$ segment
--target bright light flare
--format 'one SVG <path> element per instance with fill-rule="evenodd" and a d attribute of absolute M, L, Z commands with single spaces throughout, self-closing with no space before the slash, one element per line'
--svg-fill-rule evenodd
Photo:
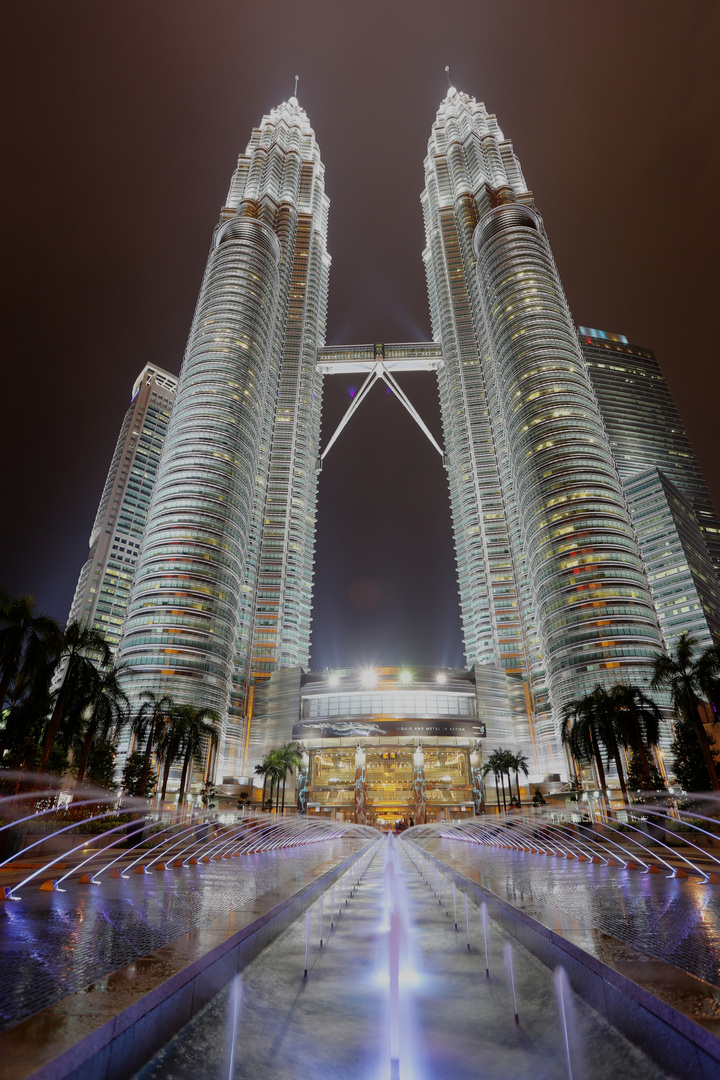
<path fill-rule="evenodd" d="M 377 671 L 373 668 L 364 668 L 361 673 L 361 680 L 364 687 L 372 687 L 376 685 L 377 679 Z"/>
<path fill-rule="evenodd" d="M 441 685 L 443 685 L 447 682 L 447 677 L 445 673 L 439 672 L 436 676 L 436 682 Z"/>
<path fill-rule="evenodd" d="M 412 677 L 410 672 L 406 670 L 402 670 L 400 674 L 400 682 L 404 684 L 408 684 L 412 681 Z"/>

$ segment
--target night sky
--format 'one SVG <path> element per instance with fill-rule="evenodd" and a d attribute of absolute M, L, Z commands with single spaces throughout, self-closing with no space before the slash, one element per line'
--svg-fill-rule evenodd
<path fill-rule="evenodd" d="M 716 502 L 720 501 L 716 419 L 718 392 L 717 300 L 720 217 L 716 198 L 720 138 L 720 4 L 706 3 L 461 0 L 380 0 L 312 2 L 26 0 L 4 7 L 0 22 L 4 92 L 2 197 L 3 283 L 2 545 L 0 579 L 12 592 L 36 591 L 40 607 L 65 620 L 132 381 L 148 361 L 178 373 L 212 231 L 237 157 L 263 114 L 291 94 L 295 72 L 301 76 L 298 96 L 318 136 L 331 203 L 328 343 L 428 340 L 430 327 L 421 254 L 424 240 L 419 199 L 428 134 L 446 88 L 445 63 L 457 88 L 484 100 L 512 140 L 544 218 L 576 323 L 621 333 L 656 350 Z M 320 482 L 312 666 L 358 663 L 463 663 L 447 489 L 439 458 L 395 399 L 378 386 L 326 459 Z M 434 376 L 405 376 L 403 386 L 438 438 L 441 429 Z M 338 377 L 325 380 L 324 445 L 357 384 Z"/>

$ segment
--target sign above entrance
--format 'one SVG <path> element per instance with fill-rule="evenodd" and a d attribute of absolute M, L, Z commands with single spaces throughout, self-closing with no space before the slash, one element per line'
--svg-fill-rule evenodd
<path fill-rule="evenodd" d="M 312 718 L 295 724 L 292 733 L 293 740 L 340 738 L 409 737 L 431 738 L 436 737 L 457 737 L 475 739 L 486 738 L 486 725 L 474 718 L 417 718 L 402 718 L 374 717 L 368 721 Z"/>

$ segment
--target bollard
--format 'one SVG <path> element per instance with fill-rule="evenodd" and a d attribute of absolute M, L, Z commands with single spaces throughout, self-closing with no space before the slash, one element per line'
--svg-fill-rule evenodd
<path fill-rule="evenodd" d="M 458 930 L 457 915 L 456 890 L 456 884 L 453 880 L 452 889 L 453 898 L 454 914 L 454 926 L 456 932 Z"/>

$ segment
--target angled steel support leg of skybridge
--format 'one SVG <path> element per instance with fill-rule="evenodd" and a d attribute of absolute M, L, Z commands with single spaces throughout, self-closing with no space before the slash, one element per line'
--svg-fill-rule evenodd
<path fill-rule="evenodd" d="M 359 391 L 348 408 L 318 461 L 318 472 L 323 461 L 354 413 L 368 394 L 372 387 L 378 380 L 382 379 L 406 409 L 428 439 L 435 450 L 445 459 L 444 452 L 408 398 L 391 373 L 382 362 L 378 361 L 368 375 Z"/>

